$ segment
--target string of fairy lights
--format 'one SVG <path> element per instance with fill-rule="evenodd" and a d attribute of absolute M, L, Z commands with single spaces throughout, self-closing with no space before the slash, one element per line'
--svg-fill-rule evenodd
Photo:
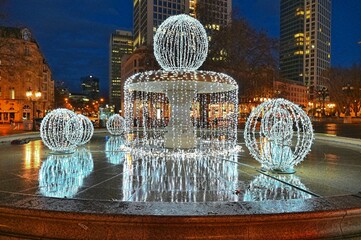
<path fill-rule="evenodd" d="M 225 154 L 236 151 L 237 141 L 238 86 L 234 79 L 223 73 L 197 70 L 203 63 L 206 58 L 208 50 L 208 38 L 205 30 L 199 21 L 187 15 L 182 14 L 167 18 L 159 27 L 154 37 L 154 54 L 162 69 L 157 71 L 151 71 L 135 74 L 126 80 L 124 89 L 125 103 L 125 114 L 126 136 L 133 136 L 126 140 L 126 145 L 137 154 L 170 155 L 199 156 L 206 154 Z M 212 116 L 208 115 L 209 110 L 207 106 L 213 106 Z"/>
<path fill-rule="evenodd" d="M 207 55 L 208 49 L 208 43 L 206 31 L 200 22 L 196 19 L 184 14 L 169 17 L 160 25 L 154 37 L 154 55 L 160 66 L 166 71 L 179 70 L 179 71 L 186 70 L 197 70 L 203 63 Z"/>
<path fill-rule="evenodd" d="M 204 27 L 195 19 L 186 15 L 177 15 L 168 18 L 160 25 L 154 38 L 154 54 L 162 69 L 135 74 L 126 80 L 124 87 L 124 118 L 117 114 L 112 115 L 107 121 L 106 126 L 111 136 L 106 144 L 106 156 L 110 164 L 124 164 L 124 169 L 134 167 L 141 170 L 144 176 L 151 171 L 157 185 L 141 192 L 136 200 L 144 200 L 153 192 L 153 187 L 157 187 L 168 183 L 162 177 L 167 171 L 179 169 L 189 175 L 194 172 L 215 177 L 208 182 L 223 189 L 224 183 L 216 182 L 219 177 L 229 178 L 229 182 L 236 182 L 238 177 L 237 166 L 237 153 L 243 150 L 237 143 L 238 103 L 238 85 L 233 78 L 223 73 L 197 70 L 206 59 L 208 48 L 208 39 Z M 261 163 L 262 169 L 279 173 L 293 173 L 295 165 L 301 162 L 310 150 L 314 136 L 311 121 L 302 109 L 290 101 L 283 99 L 272 99 L 261 104 L 253 110 L 247 120 L 244 132 L 245 144 L 254 158 Z M 79 146 L 87 143 L 93 135 L 94 131 L 93 125 L 87 117 L 78 115 L 67 109 L 56 109 L 45 116 L 40 127 L 40 135 L 45 145 L 54 152 L 63 153 L 72 153 Z M 58 158 L 54 155 L 41 169 L 41 182 L 63 181 L 67 185 L 73 183 L 73 188 L 80 188 L 82 179 L 73 177 L 81 173 L 88 174 L 89 169 L 71 162 L 72 157 Z M 134 187 L 133 176 L 124 175 L 123 195 L 129 199 Z M 251 187 L 262 183 L 262 178 L 257 178 L 245 194 L 245 198 L 253 199 L 262 193 Z M 174 201 L 199 201 L 195 195 L 177 200 L 177 191 L 172 191 Z M 68 188 L 67 193 L 54 188 L 55 195 L 61 194 L 72 196 L 72 190 Z M 86 153 L 77 153 L 76 158 L 89 159 Z M 57 168 L 61 173 L 53 179 L 52 175 Z M 196 178 L 188 184 L 196 186 Z M 146 186 L 146 182 L 139 182 L 140 186 Z M 65 173 L 65 168 L 75 169 Z M 172 184 L 179 184 L 176 177 Z M 201 169 L 214 171 L 205 173 Z M 233 161 L 219 161 L 226 158 Z M 46 193 L 52 190 L 44 188 Z"/>
<path fill-rule="evenodd" d="M 310 150 L 314 137 L 312 124 L 309 118 L 301 108 L 295 104 L 285 99 L 280 98 L 278 99 L 272 99 L 261 104 L 254 109 L 248 118 L 245 126 L 244 135 L 245 143 L 253 157 L 260 162 L 263 169 L 279 172 L 294 173 L 294 166 L 302 161 Z"/>

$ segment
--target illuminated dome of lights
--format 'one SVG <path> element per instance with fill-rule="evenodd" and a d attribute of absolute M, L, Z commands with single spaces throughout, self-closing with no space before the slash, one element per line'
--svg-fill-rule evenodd
<path fill-rule="evenodd" d="M 76 116 L 76 114 L 68 109 L 60 108 L 61 109 L 56 109 L 47 114 L 43 119 L 41 123 L 40 130 L 40 135 L 43 142 L 48 148 L 54 151 L 59 152 L 71 152 L 77 147 L 78 143 L 76 139 L 80 139 L 76 136 L 70 137 L 76 141 L 73 142 L 69 140 L 66 134 L 66 128 L 68 121 Z M 75 133 L 80 135 L 82 131 L 82 130 Z"/>
<path fill-rule="evenodd" d="M 106 124 L 107 130 L 113 135 L 120 135 L 124 134 L 125 128 L 125 122 L 123 117 L 122 117 L 118 114 L 113 114 L 108 120 Z"/>
<path fill-rule="evenodd" d="M 158 28 L 154 38 L 154 54 L 158 62 L 163 69 L 168 71 L 175 70 L 197 70 L 202 65 L 206 58 L 208 50 L 208 41 L 206 31 L 200 22 L 196 19 L 184 14 L 168 17 Z"/>
<path fill-rule="evenodd" d="M 262 164 L 262 169 L 282 173 L 294 173 L 294 166 L 302 161 L 310 150 L 314 137 L 312 124 L 309 118 L 303 110 L 295 104 L 287 100 L 279 98 L 267 101 L 261 104 L 253 110 L 247 120 L 244 132 L 245 143 L 253 157 Z"/>

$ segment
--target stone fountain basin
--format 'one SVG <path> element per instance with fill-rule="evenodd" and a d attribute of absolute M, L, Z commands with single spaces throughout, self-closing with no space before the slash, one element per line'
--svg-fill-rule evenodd
<path fill-rule="evenodd" d="M 105 148 L 106 142 L 110 139 L 107 133 L 98 131 L 87 146 L 92 155 L 94 167 L 74 196 L 65 198 L 43 196 L 39 190 L 39 170 L 47 158 L 50 151 L 44 147 L 37 136 L 29 135 L 21 135 L 1 138 L 0 153 L 0 234 L 6 239 L 18 238 L 71 239 L 166 239 L 170 238 L 175 239 L 212 237 L 218 239 L 306 239 L 358 237 L 361 233 L 361 196 L 359 190 L 361 176 L 360 140 L 317 134 L 314 146 L 305 161 L 296 167 L 296 175 L 304 185 L 300 187 L 283 181 L 281 175 L 260 172 L 258 163 L 250 158 L 246 149 L 236 158 L 238 183 L 236 191 L 232 194 L 233 187 L 225 187 L 225 191 L 208 191 L 206 199 L 196 198 L 197 201 L 171 201 L 170 194 L 163 194 L 163 200 L 159 200 L 160 193 L 171 193 L 172 188 L 164 188 L 154 192 L 146 199 L 142 194 L 147 189 L 156 186 L 148 183 L 155 180 L 155 176 L 146 176 L 143 171 L 135 171 L 131 182 L 134 186 L 144 177 L 150 181 L 133 188 L 127 200 L 123 199 L 124 194 L 124 167 L 129 159 L 116 162 L 118 151 L 107 155 Z M 243 197 L 251 181 L 261 174 L 267 179 L 273 179 L 290 187 L 285 190 L 296 193 L 292 196 L 306 196 L 302 193 L 310 194 L 308 199 L 280 199 L 275 195 L 265 195 L 273 198 L 262 201 L 243 201 Z M 22 145 L 10 145 L 11 140 L 33 138 L 30 143 Z M 188 199 L 185 190 L 182 199 Z M 211 196 L 223 196 L 223 198 L 212 198 Z"/>

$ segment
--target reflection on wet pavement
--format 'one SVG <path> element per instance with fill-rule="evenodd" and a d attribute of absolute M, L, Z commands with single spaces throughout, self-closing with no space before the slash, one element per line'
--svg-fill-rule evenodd
<path fill-rule="evenodd" d="M 335 145 L 330 142 L 316 140 L 312 150 L 303 163 L 296 167 L 296 174 L 287 175 L 267 174 L 259 171 L 259 163 L 251 158 L 247 150 L 226 159 L 211 157 L 180 159 L 148 158 L 136 159 L 129 154 L 118 150 L 124 141 L 118 137 L 109 137 L 103 132 L 95 135 L 89 144 L 72 154 L 64 155 L 52 155 L 39 139 L 24 145 L 0 145 L 0 192 L 21 192 L 26 194 L 60 198 L 95 199 L 118 201 L 177 202 L 263 201 L 270 200 L 303 199 L 324 196 L 355 193 L 359 191 L 361 175 L 361 153 L 357 147 Z"/>

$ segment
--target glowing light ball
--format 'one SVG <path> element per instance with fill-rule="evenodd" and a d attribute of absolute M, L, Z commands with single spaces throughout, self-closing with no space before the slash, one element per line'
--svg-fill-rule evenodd
<path fill-rule="evenodd" d="M 254 109 L 247 120 L 244 133 L 245 142 L 252 156 L 261 163 L 263 169 L 281 173 L 295 173 L 294 166 L 302 161 L 310 150 L 314 137 L 312 124 L 309 118 L 303 110 L 295 104 L 287 100 L 279 98 L 264 102 Z"/>
<path fill-rule="evenodd" d="M 200 22 L 194 18 L 184 14 L 169 17 L 160 25 L 154 37 L 154 52 L 156 59 L 162 68 L 167 71 L 176 70 L 182 70 L 186 69 L 191 71 L 196 70 L 202 65 L 206 58 L 208 50 L 208 41 L 206 31 Z"/>
<path fill-rule="evenodd" d="M 41 123 L 40 130 L 40 135 L 43 142 L 48 148 L 54 151 L 59 152 L 72 152 L 76 148 L 77 144 L 68 140 L 66 133 L 66 126 L 69 120 L 77 116 L 76 114 L 68 109 L 61 108 L 59 109 L 55 109 L 45 116 Z"/>
<path fill-rule="evenodd" d="M 118 114 L 113 114 L 108 120 L 106 124 L 106 126 L 110 134 L 111 133 L 113 135 L 120 135 L 124 134 L 125 128 L 125 121 L 123 117 L 122 117 Z"/>
<path fill-rule="evenodd" d="M 91 137 L 93 136 L 94 128 L 92 123 L 89 118 L 83 115 L 79 114 L 75 117 L 70 119 L 67 124 L 66 127 L 66 136 L 70 142 L 77 145 L 81 145 L 85 144 L 90 141 Z"/>

